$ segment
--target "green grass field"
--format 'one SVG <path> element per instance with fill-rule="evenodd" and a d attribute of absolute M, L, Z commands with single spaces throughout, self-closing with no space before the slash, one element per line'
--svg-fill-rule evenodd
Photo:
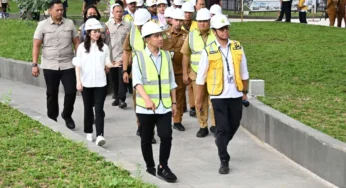
<path fill-rule="evenodd" d="M 265 87 L 266 96 L 259 99 L 270 106 L 314 128 L 330 135 L 342 141 L 346 141 L 346 115 L 345 111 L 346 93 L 346 84 L 345 80 L 346 70 L 346 66 L 344 62 L 346 58 L 346 53 L 344 53 L 346 30 L 337 28 L 288 23 L 260 22 L 246 22 L 242 23 L 232 23 L 231 30 L 231 38 L 240 41 L 244 47 L 247 56 L 250 75 L 251 79 L 264 79 L 266 84 Z M 0 51 L 0 56 L 28 61 L 31 62 L 31 51 L 33 31 L 35 30 L 35 24 L 30 24 L 14 20 L 0 20 L 0 24 L 4 29 L 0 30 L 0 36 L 0 46 L 7 46 Z M 9 35 L 9 33 L 16 33 L 16 35 Z"/>
<path fill-rule="evenodd" d="M 95 153 L 90 152 L 83 144 L 74 142 L 66 139 L 60 134 L 53 131 L 27 116 L 22 114 L 6 105 L 0 103 L 0 173 L 0 187 L 120 187 L 124 188 L 133 187 L 144 188 L 155 187 L 154 185 L 144 184 L 140 179 L 140 177 L 136 178 L 131 177 L 128 172 L 114 165 L 113 163 L 107 162 L 102 157 Z"/>

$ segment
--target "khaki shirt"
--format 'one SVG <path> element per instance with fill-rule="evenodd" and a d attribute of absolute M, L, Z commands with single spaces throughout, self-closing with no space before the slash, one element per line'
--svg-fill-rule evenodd
<path fill-rule="evenodd" d="M 188 31 L 182 30 L 178 33 L 175 33 L 173 27 L 171 27 L 171 28 L 164 31 L 163 40 L 164 38 L 164 43 L 162 48 L 163 50 L 167 50 L 171 53 L 172 57 L 174 73 L 177 74 L 181 74 L 183 73 L 182 68 L 182 62 L 183 54 L 180 52 L 185 40 L 186 39 L 188 35 Z"/>
<path fill-rule="evenodd" d="M 66 19 L 64 17 L 59 25 L 55 24 L 51 18 L 41 21 L 38 25 L 34 34 L 34 39 L 42 40 L 42 45 L 41 68 L 43 69 L 60 70 L 64 70 L 74 68 L 72 64 L 72 59 L 74 56 L 74 51 L 72 45 L 74 38 L 78 37 L 78 33 L 72 20 Z"/>
<path fill-rule="evenodd" d="M 110 41 L 108 45 L 110 47 L 111 51 L 111 57 L 112 61 L 114 61 L 118 62 L 122 60 L 123 48 L 123 44 L 128 33 L 130 32 L 131 26 L 128 22 L 124 21 L 123 20 L 120 24 L 116 24 L 114 20 L 111 20 L 107 25 L 110 35 Z"/>
<path fill-rule="evenodd" d="M 191 54 L 191 49 L 189 45 L 189 35 L 188 35 L 185 40 L 183 45 L 181 49 L 181 53 L 185 55 L 190 56 Z M 189 71 L 188 69 L 190 79 L 195 80 L 196 80 L 197 74 L 198 73 L 196 73 L 192 70 L 191 69 L 190 65 L 189 67 Z M 208 36 L 210 32 L 210 29 L 209 31 L 203 34 L 201 32 L 200 34 L 205 44 L 207 42 Z"/>

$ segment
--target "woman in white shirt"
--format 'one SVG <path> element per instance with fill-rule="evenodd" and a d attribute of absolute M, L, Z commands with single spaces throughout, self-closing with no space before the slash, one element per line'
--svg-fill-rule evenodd
<path fill-rule="evenodd" d="M 93 125 L 94 118 L 93 111 L 93 105 L 95 108 L 95 114 L 96 118 L 95 122 L 96 128 L 96 143 L 99 147 L 105 144 L 104 133 L 104 120 L 105 114 L 103 110 L 107 89 L 106 73 L 104 69 L 114 67 L 119 67 L 119 64 L 112 64 L 110 60 L 110 52 L 108 46 L 104 44 L 101 35 L 101 30 L 102 26 L 100 22 L 94 18 L 91 18 L 85 23 L 86 37 L 84 42 L 79 45 L 76 56 L 73 60 L 73 64 L 76 66 L 77 90 L 82 92 L 84 107 L 84 131 L 87 135 L 86 136 L 87 140 L 92 141 Z"/>

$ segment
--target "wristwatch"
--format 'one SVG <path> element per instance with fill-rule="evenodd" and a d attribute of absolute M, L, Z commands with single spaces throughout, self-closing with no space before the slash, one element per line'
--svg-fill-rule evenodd
<path fill-rule="evenodd" d="M 244 94 L 248 94 L 248 90 L 243 90 L 242 93 Z"/>
<path fill-rule="evenodd" d="M 36 63 L 32 63 L 32 67 L 37 67 L 39 65 Z"/>

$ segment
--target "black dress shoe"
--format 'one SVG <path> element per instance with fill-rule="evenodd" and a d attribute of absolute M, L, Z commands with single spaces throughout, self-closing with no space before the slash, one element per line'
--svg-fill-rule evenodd
<path fill-rule="evenodd" d="M 211 126 L 210 128 L 210 132 L 214 134 L 215 136 L 216 132 L 216 127 L 215 126 Z"/>
<path fill-rule="evenodd" d="M 175 182 L 177 179 L 176 175 L 168 168 L 170 167 L 160 168 L 160 166 L 159 164 L 158 169 L 157 175 L 161 177 L 168 182 Z"/>
<path fill-rule="evenodd" d="M 127 107 L 127 103 L 120 101 L 119 108 L 124 109 Z"/>
<path fill-rule="evenodd" d="M 226 161 L 221 161 L 221 166 L 219 170 L 219 173 L 222 174 L 228 174 L 229 172 L 229 163 Z"/>
<path fill-rule="evenodd" d="M 200 138 L 205 137 L 207 136 L 209 132 L 207 127 L 205 128 L 199 128 L 201 129 L 197 132 L 196 136 Z"/>
<path fill-rule="evenodd" d="M 196 116 L 196 112 L 195 108 L 191 108 L 189 114 L 191 117 L 195 117 Z"/>
<path fill-rule="evenodd" d="M 112 99 L 115 99 L 117 97 L 114 95 L 112 95 Z"/>
<path fill-rule="evenodd" d="M 112 103 L 112 106 L 118 106 L 119 104 L 119 100 L 115 99 L 117 100 L 113 100 L 115 101 Z"/>
<path fill-rule="evenodd" d="M 178 130 L 181 131 L 185 131 L 185 127 L 180 123 L 174 123 L 173 128 Z"/>
<path fill-rule="evenodd" d="M 147 168 L 146 172 L 147 172 L 152 175 L 155 176 L 156 176 L 156 169 L 153 167 L 149 167 L 151 168 Z"/>
<path fill-rule="evenodd" d="M 65 119 L 65 123 L 67 127 L 67 128 L 71 129 L 71 130 L 75 128 L 75 124 L 74 120 L 70 117 L 68 118 L 64 118 L 63 116 L 64 121 Z"/>
<path fill-rule="evenodd" d="M 157 142 L 155 138 L 156 137 L 153 137 L 152 142 L 152 144 L 156 144 Z"/>

